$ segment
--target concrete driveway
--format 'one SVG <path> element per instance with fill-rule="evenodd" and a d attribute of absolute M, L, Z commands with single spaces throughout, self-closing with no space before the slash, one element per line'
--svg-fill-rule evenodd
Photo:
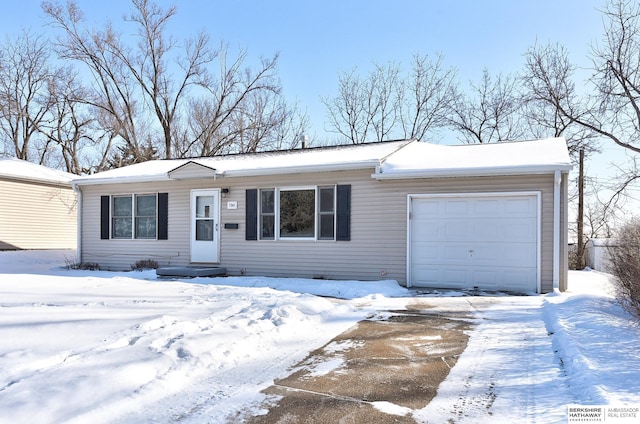
<path fill-rule="evenodd" d="M 236 418 L 248 423 L 327 423 L 331 422 L 356 423 L 415 423 L 409 411 L 425 407 L 436 394 L 439 385 L 446 377 L 467 345 L 468 333 L 473 326 L 468 308 L 445 312 L 432 310 L 430 305 L 417 299 L 416 303 L 401 311 L 383 311 L 378 316 L 362 321 L 321 348 L 314 351 L 294 368 L 289 376 L 280 380 L 264 391 L 268 400 L 263 406 L 265 415 Z"/>

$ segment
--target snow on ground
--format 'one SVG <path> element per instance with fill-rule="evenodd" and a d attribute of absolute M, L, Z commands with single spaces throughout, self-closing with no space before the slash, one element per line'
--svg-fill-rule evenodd
<path fill-rule="evenodd" d="M 259 392 L 277 378 L 286 376 L 290 367 L 355 323 L 379 310 L 398 309 L 415 300 L 410 292 L 391 281 L 369 283 L 247 277 L 183 280 L 157 280 L 153 271 L 121 273 L 66 270 L 62 268 L 73 252 L 0 252 L 0 422 L 52 423 L 57 422 L 221 422 L 241 409 L 255 410 L 264 396 Z M 568 404 L 640 406 L 640 331 L 613 300 L 607 273 L 570 272 L 570 292 L 538 296 L 504 296 L 462 297 L 456 292 L 418 299 L 436 311 L 470 312 L 476 325 L 470 335 L 469 345 L 440 387 L 436 398 L 422 410 L 410 411 L 418 422 L 566 422 Z M 397 413 L 396 404 L 382 408 Z M 317 364 L 318 372 L 330 364 Z"/>

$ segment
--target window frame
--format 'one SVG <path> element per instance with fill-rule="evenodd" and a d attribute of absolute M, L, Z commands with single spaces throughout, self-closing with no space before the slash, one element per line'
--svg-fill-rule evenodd
<path fill-rule="evenodd" d="M 317 185 L 294 186 L 272 187 L 261 188 L 257 190 L 257 239 L 261 241 L 309 241 L 332 242 L 337 241 L 337 185 L 333 184 Z M 289 237 L 281 235 L 281 192 L 291 192 L 292 191 L 313 191 L 314 199 L 313 236 L 307 237 Z M 321 212 L 321 198 L 320 194 L 322 189 L 331 189 L 333 194 L 332 211 L 325 211 Z M 332 216 L 333 229 L 331 238 L 327 237 L 321 237 L 321 222 L 322 216 L 328 216 Z M 263 192 L 273 192 L 273 212 L 263 212 Z M 263 237 L 263 226 L 265 217 L 273 217 L 273 235 L 269 237 Z"/>
<path fill-rule="evenodd" d="M 109 234 L 111 239 L 116 240 L 158 240 L 159 228 L 159 193 L 129 193 L 125 194 L 115 194 L 109 196 L 110 204 L 109 210 L 110 216 L 109 222 L 110 228 Z M 139 218 L 153 218 L 155 221 L 155 234 L 151 237 L 138 236 L 137 226 Z M 137 199 L 141 197 L 155 197 L 155 211 L 154 215 L 138 215 Z M 129 198 L 131 203 L 131 214 L 128 216 L 121 215 L 115 216 L 114 212 L 115 204 L 114 198 Z M 130 230 L 131 234 L 127 237 L 115 237 L 115 221 L 116 217 L 120 219 L 129 218 L 131 227 Z"/>
<path fill-rule="evenodd" d="M 134 201 L 133 208 L 134 206 L 133 215 L 133 238 L 140 240 L 157 240 L 158 238 L 158 194 L 156 193 L 150 193 L 146 194 L 133 194 Z M 147 219 L 151 218 L 155 221 L 154 230 L 154 235 L 145 237 L 138 235 L 138 220 L 141 218 Z M 143 215 L 139 214 L 138 207 L 138 199 L 141 197 L 153 197 L 155 201 L 154 202 L 154 215 Z"/>

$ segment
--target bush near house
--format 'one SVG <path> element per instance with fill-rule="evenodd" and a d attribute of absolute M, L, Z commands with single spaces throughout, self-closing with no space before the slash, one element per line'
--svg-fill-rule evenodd
<path fill-rule="evenodd" d="M 636 318 L 640 319 L 640 218 L 635 218 L 623 226 L 620 231 L 617 245 L 608 247 L 611 260 L 610 272 L 615 276 L 616 294 L 623 307 L 633 314 Z"/>
<path fill-rule="evenodd" d="M 140 271 L 152 269 L 157 269 L 159 266 L 158 262 L 154 260 L 150 259 L 146 259 L 144 260 L 140 260 L 135 263 L 136 264 L 131 265 L 131 269 L 136 271 Z"/>

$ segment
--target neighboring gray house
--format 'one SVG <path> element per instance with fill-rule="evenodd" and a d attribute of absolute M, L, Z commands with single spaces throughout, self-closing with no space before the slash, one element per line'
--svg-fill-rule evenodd
<path fill-rule="evenodd" d="M 138 260 L 153 259 L 162 265 L 207 265 L 225 267 L 229 275 L 254 275 L 366 280 L 393 279 L 406 286 L 441 288 L 473 288 L 543 293 L 567 287 L 567 179 L 571 164 L 564 138 L 509 143 L 447 146 L 409 140 L 177 160 L 156 160 L 79 178 L 72 182 L 79 194 L 79 260 L 97 263 L 104 269 L 127 269 Z"/>

